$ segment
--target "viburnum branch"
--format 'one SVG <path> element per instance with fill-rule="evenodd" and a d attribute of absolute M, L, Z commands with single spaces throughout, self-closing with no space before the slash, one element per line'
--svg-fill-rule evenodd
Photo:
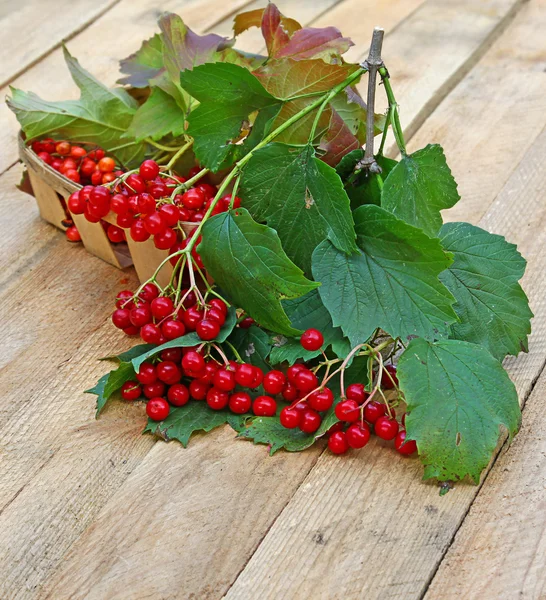
<path fill-rule="evenodd" d="M 375 160 L 374 153 L 374 139 L 375 125 L 374 121 L 375 111 L 375 99 L 377 74 L 378 70 L 383 64 L 381 54 L 384 32 L 383 28 L 375 27 L 373 34 L 368 57 L 363 64 L 368 70 L 367 109 L 366 128 L 366 141 L 364 158 L 358 163 L 357 168 L 366 168 L 372 173 L 381 173 L 381 169 Z"/>

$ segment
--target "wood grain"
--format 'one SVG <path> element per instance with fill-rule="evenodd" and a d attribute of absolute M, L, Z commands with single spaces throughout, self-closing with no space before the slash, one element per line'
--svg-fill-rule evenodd
<path fill-rule="evenodd" d="M 399 458 L 393 450 L 376 441 L 347 461 L 328 454 L 321 455 L 316 466 L 279 517 L 227 595 L 226 599 L 247 598 L 250 593 L 264 599 L 283 598 L 289 593 L 302 597 L 330 598 L 334 592 L 345 598 L 417 598 L 421 597 L 480 488 L 463 483 L 443 498 L 439 498 L 437 487 L 429 483 L 417 484 L 421 468 L 417 460 Z M 537 139 L 480 224 L 483 228 L 508 236 L 529 260 L 523 283 L 535 315 L 529 353 L 505 361 L 505 365 L 516 386 L 521 402 L 527 398 L 546 361 L 546 282 L 544 276 L 546 257 L 546 205 L 544 201 L 546 181 L 543 159 L 546 148 L 546 131 Z M 438 599 L 451 588 L 438 585 Z M 493 594 L 479 597 L 495 598 L 506 597 Z M 454 597 L 466 598 L 465 592 Z M 285 568 L 290 559 L 290 569 Z"/>
<path fill-rule="evenodd" d="M 5 86 L 19 74 L 59 45 L 61 41 L 72 37 L 81 31 L 100 16 L 108 12 L 119 0 L 98 0 L 91 2 L 87 0 L 19 0 L 15 2 L 4 2 L 0 8 L 0 38 L 3 42 L 0 46 L 0 87 Z"/>
<path fill-rule="evenodd" d="M 505 450 L 493 468 L 439 569 L 425 597 L 426 600 L 473 599 L 486 599 L 507 600 L 517 598 L 537 599 L 546 597 L 546 436 L 544 428 L 544 399 L 546 395 L 546 374 L 542 374 L 526 404 L 522 428 L 512 445 Z"/>

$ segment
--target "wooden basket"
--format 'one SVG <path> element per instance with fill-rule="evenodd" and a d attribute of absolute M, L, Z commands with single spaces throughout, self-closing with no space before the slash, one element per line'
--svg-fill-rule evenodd
<path fill-rule="evenodd" d="M 113 244 L 109 239 L 100 222 L 90 223 L 83 215 L 71 214 L 66 205 L 69 195 L 83 187 L 68 179 L 41 160 L 33 150 L 26 144 L 22 133 L 20 133 L 18 140 L 20 158 L 26 166 L 41 217 L 59 229 L 66 230 L 65 222 L 68 217 L 73 221 L 79 232 L 84 246 L 87 251 L 119 269 L 133 265 L 141 282 L 146 281 L 154 273 L 156 268 L 168 255 L 168 251 L 156 249 L 152 238 L 144 242 L 134 242 L 128 234 L 126 243 Z M 159 284 L 163 286 L 169 282 L 172 272 L 172 265 L 168 262 L 162 269 L 157 279 Z M 196 228 L 196 223 L 181 223 L 185 232 L 189 233 Z M 116 215 L 111 212 L 102 220 L 116 225 Z"/>

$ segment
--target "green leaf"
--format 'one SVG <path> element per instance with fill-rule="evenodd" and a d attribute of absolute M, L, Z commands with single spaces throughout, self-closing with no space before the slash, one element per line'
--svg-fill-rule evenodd
<path fill-rule="evenodd" d="M 7 102 L 17 118 L 28 139 L 33 139 L 47 135 L 97 144 L 113 154 L 126 165 L 142 160 L 145 152 L 145 145 L 125 136 L 126 131 L 130 125 L 137 108 L 135 100 L 122 88 L 109 89 L 81 67 L 76 59 L 64 48 L 64 56 L 74 81 L 81 91 L 81 96 L 79 100 L 56 102 L 45 101 L 34 94 L 11 88 L 12 96 Z"/>
<path fill-rule="evenodd" d="M 238 437 L 253 440 L 254 444 L 260 443 L 270 445 L 270 455 L 283 448 L 292 452 L 304 450 L 314 444 L 316 440 L 325 435 L 332 426 L 339 421 L 335 414 L 335 407 L 341 399 L 338 383 L 333 381 L 328 385 L 334 393 L 334 402 L 331 408 L 322 415 L 322 422 L 318 430 L 312 434 L 307 434 L 298 429 L 286 429 L 280 424 L 279 417 L 256 417 L 249 426 L 241 430 Z M 367 384 L 367 357 L 356 357 L 350 367 L 345 370 L 345 385 L 358 382 Z"/>
<path fill-rule="evenodd" d="M 257 151 L 247 164 L 241 186 L 241 195 L 244 205 L 256 220 L 264 221 L 278 233 L 286 253 L 305 273 L 310 273 L 312 252 L 317 245 L 325 239 L 331 240 L 335 247 L 346 253 L 356 252 L 354 225 L 348 198 L 343 189 L 342 183 L 335 170 L 316 158 L 314 148 L 309 145 L 301 149 L 274 142 Z"/>
<path fill-rule="evenodd" d="M 186 448 L 193 432 L 202 431 L 208 432 L 215 428 L 227 423 L 237 431 L 241 430 L 248 415 L 236 415 L 228 410 L 215 411 L 208 406 L 206 402 L 192 401 L 182 407 L 172 407 L 169 416 L 164 420 L 159 422 L 149 419 L 144 431 L 153 433 L 166 441 L 177 440 Z"/>
<path fill-rule="evenodd" d="M 196 332 L 191 332 L 178 338 L 169 341 L 161 345 L 152 347 L 150 350 L 132 358 L 132 363 L 136 372 L 139 370 L 141 364 L 152 357 L 166 349 L 197 346 L 203 343 L 203 340 L 198 336 Z M 237 320 L 235 308 L 231 307 L 228 312 L 226 319 L 220 330 L 219 335 L 210 343 L 221 343 L 225 341 L 234 329 Z"/>
<path fill-rule="evenodd" d="M 311 328 L 315 328 L 321 331 L 324 337 L 323 349 L 326 349 L 331 346 L 333 351 L 338 357 L 343 358 L 350 352 L 351 348 L 349 341 L 345 338 L 341 329 L 333 326 L 330 314 L 323 304 L 317 290 L 313 290 L 304 296 L 293 300 L 286 300 L 282 303 L 286 313 L 295 329 L 304 330 Z M 300 359 L 308 361 L 320 355 L 321 351 L 309 351 L 304 349 L 298 339 L 280 337 L 272 349 L 270 355 L 270 361 L 273 365 L 287 362 L 291 365 Z"/>
<path fill-rule="evenodd" d="M 433 344 L 421 339 L 411 341 L 398 363 L 398 378 L 407 403 L 406 427 L 408 439 L 416 440 L 420 457 L 425 466 L 425 479 L 434 477 L 442 481 L 460 479 L 468 475 L 478 484 L 482 470 L 487 466 L 499 440 L 499 427 L 505 427 L 512 438 L 520 426 L 521 416 L 516 390 L 500 363 L 491 356 L 487 350 L 475 344 L 456 340 L 442 340 Z"/>
<path fill-rule="evenodd" d="M 163 59 L 163 43 L 161 34 L 155 34 L 153 37 L 143 42 L 139 50 L 120 62 L 120 71 L 127 76 L 118 80 L 118 83 L 131 86 L 137 88 L 143 88 L 148 87 L 150 79 L 158 75 L 164 66 Z"/>
<path fill-rule="evenodd" d="M 202 230 L 203 240 L 198 249 L 208 271 L 217 284 L 229 295 L 235 305 L 241 307 L 263 327 L 285 335 L 297 335 L 299 332 L 293 328 L 281 305 L 281 300 L 287 298 L 296 298 L 317 287 L 317 283 L 307 280 L 300 269 L 289 260 L 282 247 L 278 235 L 273 229 L 256 223 L 245 209 L 240 208 L 235 211 L 230 211 L 214 216 L 206 222 Z"/>
<path fill-rule="evenodd" d="M 259 367 L 266 372 L 271 370 L 267 360 L 271 350 L 272 346 L 269 335 L 259 327 L 255 326 L 248 328 L 235 328 L 230 336 L 228 340 L 235 348 L 244 361 Z"/>
<path fill-rule="evenodd" d="M 385 181 L 382 194 L 381 206 L 406 222 L 422 229 L 430 236 L 436 236 L 442 224 L 441 210 L 449 208 L 456 204 L 460 198 L 457 189 L 457 185 L 447 164 L 443 150 L 441 146 L 434 144 L 403 158 L 390 173 Z"/>
<path fill-rule="evenodd" d="M 439 274 L 451 264 L 451 259 L 442 249 L 439 240 L 429 238 L 421 230 L 398 219 L 387 211 L 374 205 L 364 205 L 354 212 L 359 254 L 348 256 L 340 252 L 329 242 L 324 242 L 318 246 L 313 255 L 313 273 L 315 280 L 322 283 L 319 292 L 322 300 L 331 315 L 334 326 L 340 326 L 351 342 L 352 347 L 367 340 L 376 328 L 381 328 L 392 336 L 407 339 L 418 336 L 433 340 L 449 335 L 449 325 L 457 319 L 452 307 L 454 299 L 438 278 Z"/>
<path fill-rule="evenodd" d="M 168 135 L 179 136 L 183 134 L 185 129 L 185 113 L 171 96 L 159 88 L 153 88 L 151 94 L 145 102 L 140 106 L 136 112 L 126 135 L 138 141 L 142 141 L 146 138 L 150 138 L 154 140 L 158 140 Z"/>
<path fill-rule="evenodd" d="M 97 395 L 96 417 L 98 417 L 112 395 L 120 389 L 126 381 L 132 380 L 135 376 L 135 371 L 131 363 L 125 362 L 121 362 L 118 368 L 109 372 L 100 378 L 94 387 L 84 392 Z"/>
<path fill-rule="evenodd" d="M 487 348 L 494 357 L 500 360 L 508 354 L 516 355 L 528 349 L 527 338 L 531 330 L 530 320 L 533 315 L 528 305 L 528 299 L 518 282 L 524 273 L 526 262 L 514 245 L 509 243 L 501 236 L 491 234 L 484 230 L 467 223 L 450 223 L 444 225 L 440 232 L 440 238 L 445 250 L 453 253 L 454 263 L 440 275 L 440 279 L 452 293 L 457 301 L 454 307 L 460 322 L 452 325 L 450 337 L 479 344 Z"/>
<path fill-rule="evenodd" d="M 100 359 L 101 361 L 108 360 L 116 360 L 120 362 L 131 362 L 135 358 L 143 354 L 156 347 L 152 344 L 140 344 L 133 347 L 127 351 L 122 353 L 118 355 L 111 355 Z"/>
<path fill-rule="evenodd" d="M 261 136 L 265 132 L 280 108 L 281 102 L 265 90 L 257 78 L 246 69 L 237 65 L 225 63 L 204 64 L 193 69 L 182 71 L 180 78 L 182 87 L 200 102 L 199 106 L 190 113 L 188 133 L 194 137 L 194 152 L 200 164 L 214 171 L 231 163 L 260 140 L 253 138 L 251 144 L 234 144 L 251 126 L 253 112 L 268 109 L 258 124 Z"/>

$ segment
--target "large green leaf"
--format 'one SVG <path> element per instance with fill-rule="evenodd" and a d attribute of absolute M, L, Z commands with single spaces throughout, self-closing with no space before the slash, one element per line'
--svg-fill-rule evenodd
<path fill-rule="evenodd" d="M 492 234 L 468 223 L 450 223 L 444 225 L 439 233 L 444 249 L 454 254 L 454 263 L 439 277 L 457 300 L 454 308 L 461 322 L 452 325 L 450 337 L 480 344 L 487 348 L 495 358 L 502 359 L 508 354 L 516 355 L 521 351 L 528 351 L 527 337 L 531 330 L 530 320 L 533 315 L 528 305 L 527 297 L 518 282 L 524 273 L 526 262 L 514 245 L 509 243 L 501 236 Z"/>
<path fill-rule="evenodd" d="M 311 258 L 314 248 L 327 237 L 336 248 L 348 254 L 357 251 L 353 220 L 348 199 L 340 179 L 335 170 L 318 159 L 312 146 L 308 145 L 302 149 L 274 142 L 257 151 L 246 166 L 241 188 L 243 203 L 255 219 L 266 222 L 277 231 L 288 256 L 308 274 L 311 270 Z"/>
<path fill-rule="evenodd" d="M 191 401 L 182 407 L 172 408 L 169 415 L 165 420 L 159 422 L 149 419 L 144 431 L 153 433 L 166 441 L 177 440 L 186 448 L 192 433 L 198 431 L 208 432 L 217 427 L 227 423 L 237 431 L 241 431 L 247 415 L 237 415 L 226 409 L 217 411 L 210 408 L 206 402 Z"/>
<path fill-rule="evenodd" d="M 438 275 L 450 265 L 451 259 L 443 250 L 439 241 L 428 237 L 421 230 L 398 219 L 387 211 L 374 205 L 365 205 L 356 210 L 354 214 L 359 254 L 349 256 L 339 251 L 328 240 L 319 245 L 313 255 L 313 273 L 315 280 L 322 283 L 319 291 L 321 298 L 331 315 L 334 326 L 340 326 L 353 347 L 366 341 L 377 327 L 394 336 L 405 340 L 417 336 L 432 340 L 447 336 L 450 324 L 457 320 L 452 307 L 454 300 L 451 294 L 439 280 Z"/>
<path fill-rule="evenodd" d="M 137 88 L 143 88 L 148 87 L 150 79 L 158 75 L 164 66 L 163 59 L 163 43 L 161 34 L 156 34 L 151 38 L 144 41 L 138 51 L 126 58 L 120 61 L 120 71 L 126 76 L 118 80 L 118 83 L 128 85 Z"/>
<path fill-rule="evenodd" d="M 340 328 L 333 326 L 330 314 L 322 302 L 318 290 L 314 290 L 303 296 L 293 300 L 285 300 L 282 304 L 294 328 L 301 330 L 315 328 L 321 331 L 324 337 L 324 348 L 332 347 L 333 352 L 339 357 L 345 358 L 351 349 L 349 341 L 344 336 Z M 285 362 L 292 364 L 299 359 L 310 360 L 320 355 L 322 351 L 307 351 L 301 345 L 299 339 L 281 337 L 275 344 L 270 353 L 270 361 L 273 365 Z"/>
<path fill-rule="evenodd" d="M 151 93 L 147 100 L 139 107 L 128 130 L 126 135 L 140 141 L 146 138 L 150 138 L 154 140 L 158 140 L 168 135 L 179 136 L 184 133 L 185 125 L 185 113 L 171 96 L 159 88 L 153 88 Z"/>
<path fill-rule="evenodd" d="M 434 144 L 426 147 L 404 158 L 394 167 L 385 181 L 382 194 L 381 206 L 390 211 L 399 218 L 422 229 L 429 235 L 436 236 L 442 224 L 441 210 L 449 208 L 456 204 L 460 198 L 457 189 L 457 185 L 447 164 L 443 150 L 441 146 Z"/>
<path fill-rule="evenodd" d="M 281 106 L 281 101 L 269 94 L 255 76 L 241 66 L 225 63 L 203 64 L 191 70 L 182 71 L 180 78 L 182 87 L 201 104 L 190 113 L 188 133 L 194 137 L 194 151 L 199 163 L 214 171 L 230 164 L 261 140 L 253 138 L 250 143 L 236 144 L 234 143 L 250 129 L 255 111 L 260 111 L 254 123 L 260 130 L 260 138 L 265 133 Z"/>
<path fill-rule="evenodd" d="M 277 233 L 269 227 L 256 223 L 244 208 L 217 215 L 206 221 L 202 231 L 203 240 L 198 248 L 208 272 L 224 292 L 233 300 L 233 304 L 242 308 L 263 327 L 285 335 L 296 335 L 300 332 L 293 328 L 282 307 L 281 300 L 287 298 L 296 298 L 303 295 L 319 285 L 306 279 L 300 269 L 289 260 L 284 251 Z"/>
<path fill-rule="evenodd" d="M 420 338 L 411 342 L 398 362 L 398 378 L 407 403 L 406 424 L 408 439 L 416 440 L 420 457 L 425 466 L 425 478 L 433 477 L 442 480 L 457 480 L 469 475 L 477 484 L 483 469 L 487 466 L 499 440 L 499 428 L 504 426 L 512 437 L 519 428 L 521 417 L 516 390 L 500 363 L 491 356 L 487 350 L 475 344 L 457 340 L 442 340 L 432 344 Z"/>
<path fill-rule="evenodd" d="M 47 135 L 98 144 L 113 154 L 126 165 L 143 159 L 146 145 L 126 136 L 126 131 L 130 125 L 137 108 L 136 102 L 123 88 L 109 89 L 82 68 L 76 59 L 64 48 L 64 56 L 74 81 L 81 91 L 80 100 L 57 102 L 43 100 L 33 93 L 27 93 L 11 87 L 12 95 L 7 104 L 15 114 L 28 139 L 38 138 Z"/>

